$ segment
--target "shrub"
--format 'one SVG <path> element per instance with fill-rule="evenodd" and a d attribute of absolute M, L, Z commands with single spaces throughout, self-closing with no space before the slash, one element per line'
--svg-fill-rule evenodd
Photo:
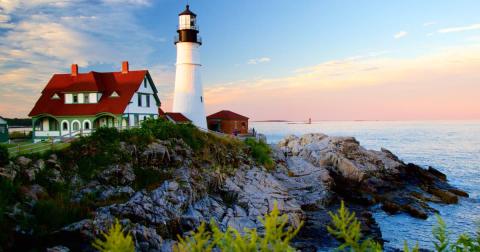
<path fill-rule="evenodd" d="M 301 226 L 297 228 L 287 227 L 288 221 L 288 215 L 280 215 L 277 205 L 275 202 L 273 210 L 260 220 L 264 226 L 265 230 L 265 234 L 261 235 L 257 233 L 256 229 L 244 229 L 244 235 L 232 227 L 228 227 L 225 232 L 221 231 L 219 227 L 212 221 L 209 226 L 211 231 L 207 231 L 206 223 L 202 223 L 196 232 L 191 235 L 184 238 L 179 237 L 179 243 L 173 247 L 174 251 L 179 252 L 187 252 L 214 251 L 215 248 L 221 251 L 261 251 L 265 252 L 269 251 L 276 252 L 287 251 L 285 252 L 297 251 L 289 244 L 299 231 Z"/>
<path fill-rule="evenodd" d="M 65 155 L 64 160 L 72 164 L 77 164 L 79 168 L 78 173 L 80 177 L 86 180 L 90 179 L 110 164 L 125 162 L 131 160 L 131 156 L 121 151 L 120 144 L 121 134 L 117 129 L 113 128 L 102 127 L 95 131 L 91 136 L 78 139 L 79 140 L 73 142 Z"/>
<path fill-rule="evenodd" d="M 173 138 L 178 138 L 182 139 L 194 150 L 200 150 L 204 146 L 206 138 L 206 134 L 197 129 L 194 125 L 190 124 L 175 124 L 171 122 L 161 118 L 155 120 L 151 119 L 145 120 L 142 124 L 142 129 L 149 132 L 156 138 L 161 140 L 165 140 Z"/>
<path fill-rule="evenodd" d="M 124 234 L 124 230 L 116 218 L 115 222 L 106 233 L 102 233 L 104 240 L 96 239 L 92 245 L 95 248 L 101 252 L 131 252 L 135 251 L 133 240 L 130 234 Z"/>
<path fill-rule="evenodd" d="M 9 160 L 9 155 L 8 148 L 4 145 L 0 145 L 0 165 L 4 165 L 8 164 Z"/>
<path fill-rule="evenodd" d="M 71 203 L 69 199 L 63 195 L 59 195 L 54 198 L 42 199 L 35 204 L 32 212 L 33 216 L 31 220 L 27 220 L 26 225 L 34 228 L 36 234 L 41 235 L 60 229 L 66 225 L 83 219 L 88 217 L 90 213 L 90 209 L 86 206 L 78 204 Z"/>
<path fill-rule="evenodd" d="M 137 190 L 147 189 L 149 191 L 158 187 L 165 181 L 173 178 L 172 171 L 163 171 L 155 169 L 143 168 L 135 168 L 134 170 L 136 178 L 134 187 Z"/>
<path fill-rule="evenodd" d="M 272 169 L 274 166 L 274 162 L 271 157 L 271 150 L 269 146 L 264 142 L 262 141 L 258 141 L 252 138 L 247 138 L 245 141 L 246 145 L 249 146 L 251 153 L 252 157 L 254 158 L 256 162 L 264 166 L 268 169 Z"/>
<path fill-rule="evenodd" d="M 370 239 L 366 239 L 361 242 L 362 237 L 361 230 L 361 224 L 356 217 L 354 213 L 350 213 L 348 209 L 345 208 L 343 200 L 340 208 L 336 214 L 329 213 L 332 219 L 332 224 L 327 227 L 328 232 L 338 239 L 344 242 L 337 250 L 348 250 L 356 252 L 373 251 L 382 251 L 382 246 L 378 243 Z"/>

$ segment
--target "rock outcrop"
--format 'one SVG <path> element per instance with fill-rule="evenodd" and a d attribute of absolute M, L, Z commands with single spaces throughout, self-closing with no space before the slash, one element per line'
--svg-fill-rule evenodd
<path fill-rule="evenodd" d="M 435 212 L 433 208 L 429 206 L 428 202 L 439 202 L 449 204 L 458 202 L 458 197 L 468 197 L 467 193 L 449 185 L 444 174 L 433 168 L 425 169 L 413 164 L 406 164 L 391 152 L 385 149 L 378 151 L 368 150 L 362 147 L 354 137 L 330 137 L 323 134 L 308 134 L 301 137 L 289 136 L 278 143 L 276 157 L 280 156 L 291 176 L 287 181 L 293 181 L 298 180 L 297 176 L 299 169 L 307 169 L 309 174 L 316 172 L 324 176 L 320 181 L 329 181 L 321 184 L 328 187 L 327 191 L 334 193 L 350 202 L 369 206 L 376 204 L 381 204 L 383 209 L 390 213 L 405 212 L 415 217 L 422 218 L 427 218 L 430 213 Z M 306 185 L 311 183 L 302 183 Z"/>
<path fill-rule="evenodd" d="M 65 169 L 54 154 L 46 160 L 33 160 L 21 157 L 7 168 L 3 168 L 2 173 L 22 176 L 28 181 L 34 181 L 41 172 L 49 174 L 48 179 L 58 184 L 68 181 L 75 186 L 71 202 L 80 204 L 90 197 L 107 204 L 100 205 L 91 213 L 91 217 L 68 225 L 50 234 L 48 240 L 58 241 L 58 244 L 48 244 L 49 251 L 62 251 L 88 249 L 91 241 L 105 231 L 117 218 L 132 235 L 138 251 L 170 251 L 178 236 L 192 231 L 203 222 L 214 220 L 224 231 L 229 225 L 241 231 L 246 228 L 255 228 L 262 232 L 263 227 L 258 218 L 271 211 L 276 202 L 281 213 L 289 215 L 290 225 L 297 226 L 304 222 L 304 231 L 295 242 L 296 246 L 307 251 L 335 245 L 335 240 L 328 236 L 325 227 L 329 222 L 328 212 L 336 209 L 342 199 L 356 212 L 363 224 L 361 229 L 381 241 L 381 233 L 370 212 L 370 206 L 379 204 L 384 211 L 394 214 L 404 212 L 419 218 L 425 218 L 435 210 L 427 202 L 454 204 L 462 197 L 468 197 L 467 193 L 448 184 L 446 176 L 434 168 L 425 169 L 413 164 L 406 164 L 388 150 L 373 151 L 363 148 L 354 137 L 332 137 L 322 134 L 308 134 L 300 137 L 288 136 L 272 148 L 276 169 L 268 170 L 258 165 L 243 153 L 226 152 L 221 158 L 224 164 L 212 164 L 211 160 L 201 160 L 202 155 L 198 155 L 182 140 L 154 141 L 140 150 L 137 146 L 120 143 L 122 151 L 135 158 L 125 163 L 111 164 L 88 181 L 84 181 Z M 137 171 L 152 170 L 158 172 L 168 172 L 168 176 L 162 177 L 153 188 L 139 188 Z M 36 183 L 25 187 L 23 193 L 30 203 L 46 196 L 45 189 Z"/>

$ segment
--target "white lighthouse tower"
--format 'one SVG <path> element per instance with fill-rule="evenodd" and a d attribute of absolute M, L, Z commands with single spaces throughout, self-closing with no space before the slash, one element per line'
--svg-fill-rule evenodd
<path fill-rule="evenodd" d="M 196 21 L 196 15 L 189 8 L 188 4 L 185 11 L 179 13 L 179 25 L 177 31 L 178 35 L 175 39 L 175 43 L 177 50 L 177 55 L 174 98 L 173 105 L 173 112 L 179 112 L 189 118 L 195 126 L 205 129 L 207 128 L 206 118 L 204 104 L 203 90 L 200 73 L 200 58 L 199 49 L 202 43 L 198 35 L 199 31 Z"/>

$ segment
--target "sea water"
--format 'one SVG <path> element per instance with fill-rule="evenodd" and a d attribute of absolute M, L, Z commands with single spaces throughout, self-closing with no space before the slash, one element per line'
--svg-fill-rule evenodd
<path fill-rule="evenodd" d="M 287 135 L 293 134 L 297 136 L 308 133 L 323 133 L 333 136 L 353 136 L 365 147 L 369 149 L 378 150 L 382 147 L 390 150 L 405 162 L 410 162 L 425 167 L 432 166 L 446 174 L 451 184 L 469 193 L 470 197 L 461 199 L 457 205 L 431 204 L 439 213 L 446 223 L 452 239 L 456 239 L 460 233 L 474 234 L 480 225 L 480 121 L 322 121 L 309 124 L 282 122 L 252 122 L 250 128 L 254 128 L 258 132 L 266 135 L 268 143 L 275 143 Z M 421 248 L 433 249 L 432 239 L 433 241 L 432 229 L 436 224 L 436 217 L 432 216 L 425 220 L 416 219 L 404 214 L 390 215 L 378 209 L 373 214 L 380 226 L 384 239 L 388 241 L 385 245 L 389 248 L 402 248 L 406 239 L 412 247 L 418 242 Z"/>

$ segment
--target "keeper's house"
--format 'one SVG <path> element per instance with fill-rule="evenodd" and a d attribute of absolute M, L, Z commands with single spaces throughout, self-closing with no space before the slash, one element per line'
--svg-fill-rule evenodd
<path fill-rule="evenodd" d="M 79 73 L 77 65 L 73 63 L 70 74 L 54 74 L 45 88 L 29 115 L 33 122 L 33 137 L 35 142 L 52 137 L 69 137 L 81 134 L 88 134 L 94 129 L 101 127 L 111 127 L 126 128 L 138 125 L 147 118 L 158 118 L 158 108 L 161 104 L 157 94 L 157 90 L 148 71 L 144 70 L 130 71 L 128 62 L 124 61 L 120 72 L 107 72 L 101 73 L 97 72 Z"/>

